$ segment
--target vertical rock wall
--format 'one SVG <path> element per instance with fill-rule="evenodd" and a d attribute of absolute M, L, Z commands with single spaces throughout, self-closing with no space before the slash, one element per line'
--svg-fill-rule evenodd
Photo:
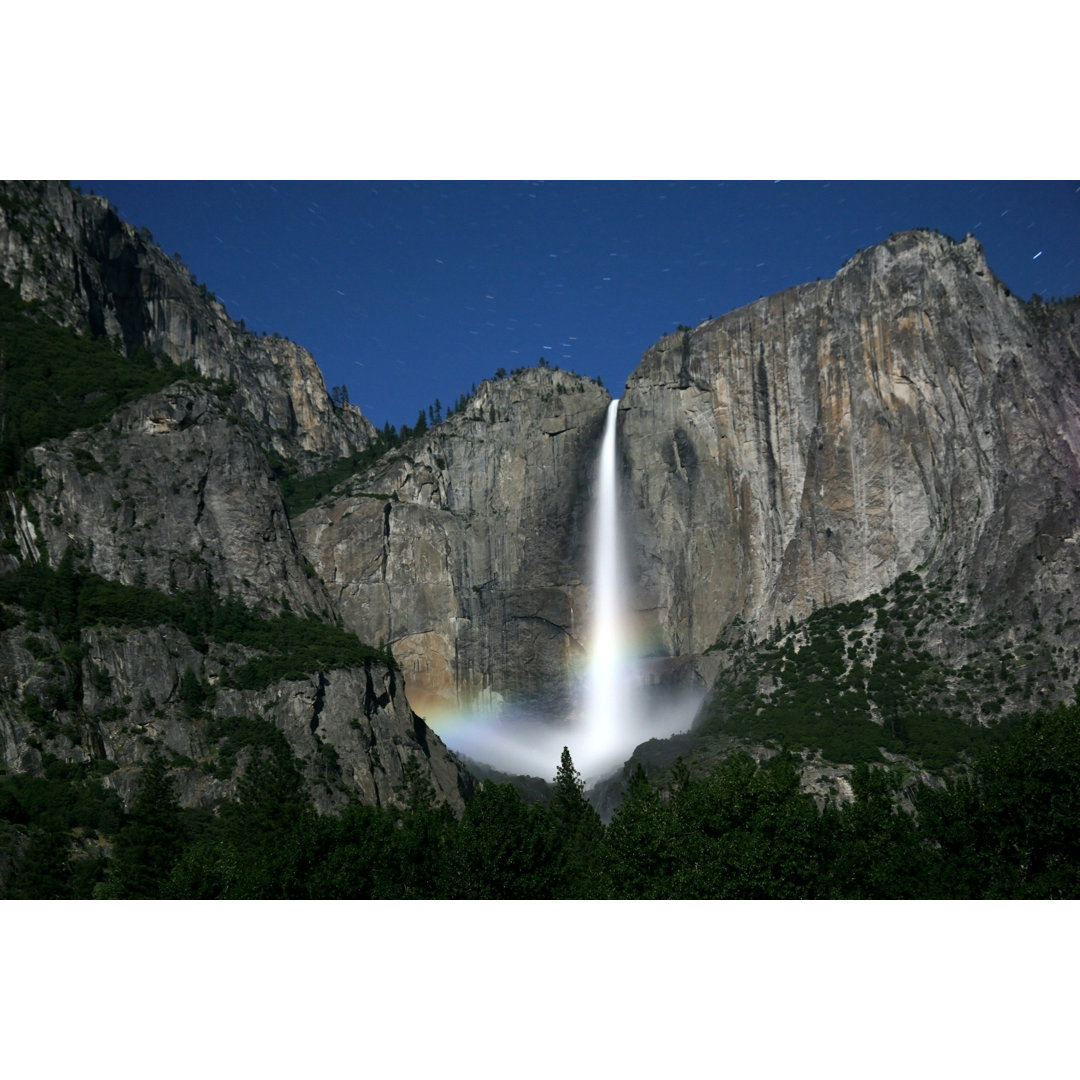
<path fill-rule="evenodd" d="M 567 709 L 567 676 L 581 657 L 588 609 L 586 532 L 593 460 L 609 395 L 592 381 L 560 371 L 535 369 L 484 385 L 462 413 L 386 457 L 377 467 L 293 523 L 303 551 L 322 577 L 347 626 L 366 640 L 389 643 L 404 672 L 410 701 L 422 714 L 492 697 L 555 714 Z"/>
<path fill-rule="evenodd" d="M 674 654 L 700 654 L 736 616 L 760 632 L 819 607 L 872 594 L 905 571 L 928 564 L 957 569 L 980 590 L 1035 588 L 1061 574 L 1051 564 L 1072 568 L 1079 471 L 1076 434 L 1080 403 L 1074 335 L 1054 345 L 1034 327 L 1026 309 L 989 271 L 979 244 L 921 232 L 904 234 L 853 257 L 832 280 L 792 289 L 662 341 L 647 352 L 622 401 L 622 446 L 640 585 L 638 602 L 659 642 Z M 1036 561 L 1033 546 L 1048 549 Z"/>

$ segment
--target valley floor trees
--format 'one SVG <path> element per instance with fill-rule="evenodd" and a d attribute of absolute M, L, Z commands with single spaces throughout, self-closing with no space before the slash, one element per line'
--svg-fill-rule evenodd
<path fill-rule="evenodd" d="M 513 786 L 488 782 L 478 789 L 459 820 L 436 800 L 421 774 L 407 776 L 401 809 L 351 805 L 338 815 L 317 816 L 306 802 L 298 770 L 284 743 L 254 749 L 237 801 L 217 816 L 178 808 L 163 758 L 154 758 L 145 769 L 141 789 L 127 814 L 92 779 L 68 774 L 58 763 L 48 778 L 0 775 L 0 870 L 4 897 L 30 899 L 91 897 L 251 898 L 666 899 L 1080 898 L 1080 703 L 1008 722 L 977 754 L 970 769 L 939 788 L 917 788 L 913 813 L 898 806 L 899 773 L 890 768 L 861 764 L 853 775 L 854 801 L 822 809 L 800 788 L 794 761 L 784 753 L 760 765 L 738 752 L 703 777 L 678 768 L 669 784 L 657 786 L 637 767 L 622 805 L 605 827 L 586 800 L 568 749 L 563 751 L 550 801 L 528 804 Z M 83 840 L 89 831 L 113 844 L 113 858 L 88 858 Z"/>

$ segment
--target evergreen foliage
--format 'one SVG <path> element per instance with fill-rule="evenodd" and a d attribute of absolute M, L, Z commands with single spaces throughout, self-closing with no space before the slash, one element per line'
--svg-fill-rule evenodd
<path fill-rule="evenodd" d="M 591 890 L 591 878 L 594 860 L 602 833 L 600 818 L 584 796 L 584 784 L 574 765 L 568 748 L 564 746 L 554 780 L 554 789 L 551 799 L 550 812 L 560 844 L 564 863 L 560 876 L 561 880 L 557 896 L 588 896 Z"/>
<path fill-rule="evenodd" d="M 578 806 L 578 778 L 567 753 L 559 765 L 562 798 L 530 805 L 509 785 L 486 783 L 471 797 L 460 820 L 438 804 L 421 764 L 406 765 L 399 810 L 349 804 L 339 815 L 316 816 L 308 802 L 297 763 L 281 737 L 250 751 L 237 798 L 214 817 L 177 808 L 164 761 L 151 760 L 129 815 L 119 815 L 115 798 L 77 768 L 52 764 L 52 777 L 0 776 L 0 852 L 13 868 L 4 885 L 7 897 L 160 896 L 179 898 L 738 898 L 742 899 L 997 898 L 1080 898 L 1080 703 L 1007 723 L 995 741 L 978 749 L 971 767 L 942 788 L 910 787 L 898 769 L 864 763 L 853 773 L 854 800 L 821 808 L 799 785 L 793 759 L 783 754 L 761 764 L 738 752 L 700 778 L 680 768 L 673 784 L 660 788 L 637 767 L 626 797 L 608 826 L 590 825 L 587 840 L 567 822 L 591 820 Z M 112 863 L 89 856 L 81 837 L 91 829 L 114 845 Z M 913 813 L 898 798 L 902 783 L 916 806 Z"/>
<path fill-rule="evenodd" d="M 917 802 L 921 829 L 940 854 L 943 884 L 949 895 L 964 898 L 1080 898 L 1080 703 L 1004 723 L 993 741 L 980 752 L 970 773 L 952 779 L 944 790 L 920 789 Z"/>
<path fill-rule="evenodd" d="M 436 427 L 452 416 L 465 410 L 478 392 L 474 383 L 469 391 L 459 394 L 453 406 L 444 406 L 437 397 L 426 410 L 420 409 L 414 425 L 403 424 L 398 428 L 388 422 L 377 432 L 371 443 L 360 452 L 336 460 L 323 470 L 304 476 L 299 475 L 296 463 L 272 455 L 272 470 L 281 487 L 287 513 L 291 517 L 296 517 L 312 507 L 340 484 L 371 469 L 384 455 Z M 348 391 L 346 385 L 332 387 L 331 399 L 337 407 L 348 403 Z M 496 382 L 508 377 L 507 369 L 499 368 L 493 377 Z M 514 368 L 509 375 L 516 376 L 530 369 L 524 367 Z M 547 367 L 547 362 L 542 357 L 538 366 Z M 493 412 L 488 420 L 494 422 Z"/>
<path fill-rule="evenodd" d="M 22 563 L 17 569 L 0 575 L 0 604 L 40 613 L 62 641 L 77 641 L 80 629 L 98 625 L 130 627 L 169 625 L 184 631 L 196 646 L 210 641 L 242 645 L 264 654 L 239 665 L 227 678 L 228 684 L 241 689 L 261 689 L 275 681 L 375 661 L 396 667 L 391 653 L 364 644 L 344 629 L 286 611 L 272 617 L 256 613 L 234 598 L 221 599 L 207 586 L 169 595 L 146 587 L 123 584 L 77 568 L 73 549 L 68 549 L 55 570 L 43 563 Z M 185 673 L 180 690 L 183 702 L 193 713 L 209 699 L 209 688 L 201 685 L 194 673 Z"/>
<path fill-rule="evenodd" d="M 297 474 L 295 463 L 274 455 L 271 460 L 272 471 L 280 486 L 286 511 L 290 518 L 295 518 L 314 505 L 340 483 L 371 468 L 384 454 L 405 442 L 407 436 L 400 434 L 389 424 L 378 432 L 372 442 L 360 452 L 337 460 L 324 470 L 302 477 Z"/>
<path fill-rule="evenodd" d="M 443 422 L 443 406 L 437 397 L 426 411 L 421 409 L 414 426 L 402 425 L 399 429 L 387 422 L 375 435 L 372 441 L 361 451 L 336 460 L 326 468 L 312 474 L 300 477 L 295 463 L 274 455 L 271 463 L 273 472 L 280 485 L 287 514 L 291 517 L 296 517 L 308 510 L 340 484 L 352 477 L 361 475 L 376 464 L 384 455 Z M 446 410 L 445 419 L 464 409 L 476 392 L 474 385 L 471 395 L 461 394 L 455 406 Z M 345 386 L 333 387 L 332 399 L 336 405 L 348 404 L 348 392 Z"/>
<path fill-rule="evenodd" d="M 103 881 L 107 866 L 105 858 L 96 856 L 82 842 L 101 836 L 116 836 L 123 821 L 122 807 L 116 793 L 105 789 L 80 766 L 67 764 L 43 754 L 44 775 L 0 774 L 0 864 L 9 859 L 14 867 L 5 887 L 0 882 L 0 896 L 16 899 L 90 899 L 95 885 Z"/>
<path fill-rule="evenodd" d="M 162 896 L 162 888 L 183 849 L 186 840 L 180 807 L 164 757 L 156 752 L 143 769 L 139 790 L 125 824 L 116 837 L 110 881 L 97 893 L 110 898 L 157 899 Z"/>
<path fill-rule="evenodd" d="M 958 627 L 955 597 L 947 583 L 928 584 L 911 571 L 900 576 L 887 590 L 864 599 L 817 610 L 800 624 L 777 630 L 768 640 L 754 641 L 737 620 L 711 649 L 726 653 L 726 670 L 717 683 L 701 730 L 784 747 L 816 749 L 832 762 L 881 762 L 888 759 L 882 753 L 907 756 L 931 770 L 941 770 L 969 757 L 986 732 L 977 721 L 1000 710 L 1005 690 L 1023 691 L 1013 680 L 1010 667 L 1023 664 L 1029 672 L 1028 694 L 1037 672 L 1053 681 L 1062 677 L 1048 649 L 1029 644 L 1004 653 L 993 663 L 981 655 L 981 640 L 995 628 L 989 624 L 951 631 L 964 645 L 971 661 L 943 664 L 928 651 L 926 639 L 944 626 Z"/>
<path fill-rule="evenodd" d="M 26 451 L 48 439 L 62 437 L 77 429 L 93 427 L 107 419 L 118 407 L 144 395 L 164 388 L 189 372 L 141 349 L 124 355 L 107 340 L 81 335 L 42 316 L 39 304 L 22 300 L 15 289 L 0 281 L 0 408 L 4 422 L 0 426 L 0 487 L 12 487 L 23 465 Z M 83 463 L 90 469 L 98 464 L 91 459 Z"/>
<path fill-rule="evenodd" d="M 650 784 L 639 762 L 631 777 L 628 791 L 606 831 L 599 866 L 601 896 L 617 899 L 658 899 L 668 895 L 677 866 L 675 823 L 657 788 Z"/>
<path fill-rule="evenodd" d="M 562 866 L 560 845 L 555 824 L 541 806 L 527 804 L 512 785 L 488 783 L 470 800 L 460 825 L 453 829 L 446 890 L 457 899 L 551 899 L 558 895 Z"/>

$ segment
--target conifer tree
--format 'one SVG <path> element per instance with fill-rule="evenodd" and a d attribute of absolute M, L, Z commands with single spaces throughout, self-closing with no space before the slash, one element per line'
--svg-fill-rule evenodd
<path fill-rule="evenodd" d="M 568 747 L 564 746 L 554 781 L 555 790 L 552 799 L 552 812 L 564 829 L 572 832 L 592 809 L 584 796 L 584 782 L 574 765 Z"/>
<path fill-rule="evenodd" d="M 573 763 L 568 747 L 564 747 L 554 781 L 555 788 L 551 801 L 551 811 L 565 854 L 562 895 L 567 897 L 588 898 L 593 892 L 592 881 L 595 852 L 604 832 L 598 815 L 584 796 L 584 783 Z"/>
<path fill-rule="evenodd" d="M 127 898 L 155 899 L 160 897 L 163 885 L 182 851 L 185 839 L 181 811 L 165 758 L 156 752 L 143 769 L 140 788 L 133 802 L 128 821 L 117 837 L 113 880 L 107 894 Z"/>
<path fill-rule="evenodd" d="M 73 899 L 72 870 L 70 862 L 70 840 L 68 835 L 59 831 L 38 828 L 30 831 L 30 839 L 17 865 L 13 883 L 7 892 L 5 898 L 18 899 Z"/>
<path fill-rule="evenodd" d="M 429 773 L 416 757 L 409 757 L 402 766 L 403 779 L 399 790 L 402 806 L 398 825 L 392 835 L 389 856 L 384 862 L 375 885 L 375 899 L 431 899 L 443 895 L 447 850 L 454 821 L 452 813 L 446 804 L 437 804 L 437 795 Z"/>
<path fill-rule="evenodd" d="M 291 829 L 310 807 L 304 779 L 294 755 L 282 736 L 274 739 L 269 751 L 262 752 L 256 747 L 238 783 L 236 803 L 231 806 L 229 816 L 233 834 L 242 845 L 258 844 L 276 832 Z"/>
<path fill-rule="evenodd" d="M 605 831 L 601 862 L 603 879 L 602 894 L 607 899 L 671 899 L 671 883 L 677 868 L 676 844 L 677 836 L 671 805 L 662 801 L 658 791 L 649 781 L 639 761 L 630 779 L 626 795 Z"/>

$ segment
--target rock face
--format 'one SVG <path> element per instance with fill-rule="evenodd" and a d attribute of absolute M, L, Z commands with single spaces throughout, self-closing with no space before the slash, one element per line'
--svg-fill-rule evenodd
<path fill-rule="evenodd" d="M 978 243 L 914 231 L 858 254 L 830 281 L 801 286 L 663 340 L 645 354 L 619 406 L 622 479 L 641 637 L 661 677 L 712 683 L 720 660 L 706 652 L 733 623 L 758 637 L 823 607 L 875 594 L 908 570 L 950 577 L 971 622 L 1005 602 L 1050 617 L 1050 602 L 1077 582 L 1079 392 L 1076 321 L 1019 302 L 990 271 Z M 586 552 L 593 465 L 608 395 L 563 373 L 536 371 L 485 386 L 467 411 L 398 452 L 294 524 L 301 544 L 349 626 L 368 639 L 392 642 L 420 711 L 481 693 L 565 709 L 566 671 L 583 649 L 589 611 Z"/>
<path fill-rule="evenodd" d="M 484 384 L 466 408 L 432 431 L 386 456 L 378 465 L 293 523 L 304 553 L 322 578 L 346 625 L 365 640 L 389 643 L 405 672 L 410 702 L 422 713 L 486 696 L 558 715 L 567 708 L 567 672 L 581 656 L 589 609 L 586 540 L 594 454 L 609 396 L 596 383 L 561 371 L 536 368 Z"/>
<path fill-rule="evenodd" d="M 227 663 L 236 661 L 235 650 L 197 648 L 182 632 L 169 626 L 136 630 L 84 629 L 76 654 L 50 635 L 8 631 L 0 636 L 0 679 L 5 691 L 0 702 L 0 761 L 7 770 L 39 772 L 45 755 L 93 767 L 109 766 L 102 780 L 129 801 L 137 789 L 141 767 L 156 749 L 173 758 L 176 790 L 183 806 L 210 806 L 235 794 L 237 780 L 230 767 L 222 770 L 222 734 L 254 721 L 269 723 L 282 732 L 302 766 L 315 806 L 323 812 L 339 808 L 353 797 L 377 806 L 399 805 L 403 795 L 405 762 L 414 758 L 424 766 L 440 799 L 459 811 L 472 780 L 439 740 L 407 706 L 399 672 L 375 663 L 276 682 L 261 690 L 232 690 L 221 681 Z M 204 708 L 194 709 L 184 700 L 183 681 L 193 673 L 211 690 Z M 19 706 L 33 700 L 31 715 Z"/>
<path fill-rule="evenodd" d="M 284 600 L 297 612 L 309 610 L 328 617 L 333 609 L 320 582 L 306 568 L 292 536 L 279 488 L 271 475 L 264 451 L 252 434 L 228 416 L 226 403 L 201 386 L 180 382 L 115 413 L 107 427 L 94 432 L 80 432 L 32 452 L 40 480 L 28 503 L 38 516 L 47 557 L 55 565 L 71 543 L 86 551 L 88 569 L 127 584 L 145 585 L 165 591 L 210 584 L 221 592 L 237 595 L 250 606 L 277 610 Z"/>
<path fill-rule="evenodd" d="M 630 380 L 621 405 L 621 441 L 639 584 L 638 605 L 664 651 L 698 658 L 737 617 L 758 635 L 822 606 L 872 595 L 907 570 L 958 573 L 977 610 L 990 600 L 1031 604 L 1077 583 L 1076 541 L 1080 522 L 1080 387 L 1075 309 L 1055 320 L 1019 302 L 989 270 L 978 242 L 916 232 L 899 235 L 852 258 L 831 281 L 801 286 L 665 339 L 649 350 Z"/>

